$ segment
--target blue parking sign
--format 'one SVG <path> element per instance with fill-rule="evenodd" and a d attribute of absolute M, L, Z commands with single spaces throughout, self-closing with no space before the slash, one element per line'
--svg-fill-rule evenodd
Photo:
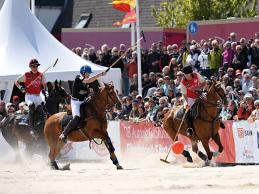
<path fill-rule="evenodd" d="M 195 22 L 191 22 L 188 27 L 190 33 L 194 34 L 197 33 L 198 29 L 198 24 Z"/>

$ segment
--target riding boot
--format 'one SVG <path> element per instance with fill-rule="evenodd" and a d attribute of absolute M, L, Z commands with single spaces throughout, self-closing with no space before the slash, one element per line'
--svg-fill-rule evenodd
<path fill-rule="evenodd" d="M 186 129 L 187 136 L 192 136 L 194 132 L 192 125 L 192 123 L 191 110 L 189 110 L 191 109 L 187 110 L 185 118 L 186 124 L 187 122 L 187 131 Z"/>
<path fill-rule="evenodd" d="M 35 128 L 34 130 L 35 125 L 35 121 L 34 117 L 35 111 L 35 104 L 31 104 L 30 106 L 29 104 L 29 127 L 31 135 L 34 135 L 35 133 Z"/>
<path fill-rule="evenodd" d="M 69 122 L 62 133 L 59 137 L 59 139 L 60 139 L 65 143 L 67 143 L 67 136 L 70 131 L 75 130 L 80 122 L 81 118 L 82 117 L 76 116 L 70 121 Z"/>

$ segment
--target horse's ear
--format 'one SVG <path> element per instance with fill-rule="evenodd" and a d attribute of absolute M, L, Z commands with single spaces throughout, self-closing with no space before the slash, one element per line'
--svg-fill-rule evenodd
<path fill-rule="evenodd" d="M 106 88 L 108 85 L 108 84 L 104 82 L 103 82 Z"/>
<path fill-rule="evenodd" d="M 58 83 L 57 78 L 54 83 L 55 89 L 59 88 L 58 87 Z"/>

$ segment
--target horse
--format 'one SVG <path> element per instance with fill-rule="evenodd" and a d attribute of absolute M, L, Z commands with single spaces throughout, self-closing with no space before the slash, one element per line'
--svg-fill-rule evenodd
<path fill-rule="evenodd" d="M 162 127 L 167 133 L 173 141 L 177 139 L 176 135 L 179 133 L 185 136 L 189 137 L 192 143 L 192 151 L 196 153 L 201 159 L 205 161 L 205 165 L 209 165 L 212 158 L 212 156 L 217 156 L 218 154 L 223 152 L 223 148 L 218 131 L 220 127 L 220 120 L 218 110 L 219 101 L 228 102 L 226 97 L 224 88 L 222 87 L 220 83 L 215 81 L 209 87 L 208 85 L 208 90 L 205 98 L 199 99 L 197 105 L 197 115 L 195 119 L 193 119 L 193 126 L 195 131 L 194 135 L 190 137 L 186 135 L 187 123 L 183 122 L 181 126 L 180 125 L 183 118 L 178 118 L 177 113 L 180 109 L 184 112 L 183 107 L 173 108 L 166 113 L 162 123 Z M 213 139 L 218 146 L 218 152 L 211 152 L 209 146 L 209 139 Z M 193 162 L 192 158 L 190 154 L 187 150 L 184 150 L 182 154 L 186 158 L 188 162 Z M 199 150 L 197 143 L 200 140 L 205 150 L 207 155 L 206 155 Z M 184 115 L 182 112 L 182 116 Z"/>
<path fill-rule="evenodd" d="M 122 106 L 122 103 L 115 89 L 113 84 L 108 84 L 104 83 L 104 87 L 99 90 L 88 104 L 83 110 L 86 114 L 86 125 L 83 125 L 79 130 L 73 131 L 68 134 L 68 140 L 74 142 L 78 142 L 97 139 L 101 139 L 104 143 L 110 154 L 110 158 L 117 169 L 122 169 L 122 167 L 119 163 L 117 158 L 114 152 L 115 150 L 113 146 L 110 138 L 108 134 L 107 129 L 106 108 L 115 106 L 120 110 Z M 45 123 L 44 131 L 45 137 L 50 148 L 49 155 L 50 165 L 52 169 L 57 170 L 61 170 L 56 162 L 56 158 L 60 151 L 64 145 L 63 141 L 59 140 L 59 136 L 62 132 L 62 119 L 68 114 L 65 112 L 61 112 L 51 116 Z"/>
<path fill-rule="evenodd" d="M 36 135 L 34 136 L 30 135 L 30 130 L 28 124 L 29 119 L 27 113 L 9 115 L 2 120 L 0 124 L 1 131 L 4 138 L 8 144 L 12 147 L 16 154 L 16 160 L 19 161 L 20 159 L 20 154 L 19 150 L 18 141 L 25 143 L 26 151 L 25 149 L 27 155 L 30 156 L 35 153 L 42 155 L 45 155 L 45 152 L 47 152 L 47 144 L 46 144 L 43 131 L 46 118 L 47 115 L 44 114 L 43 108 L 40 104 L 40 106 L 36 107 L 35 114 L 35 129 Z M 54 107 L 57 102 L 57 106 L 60 102 L 64 102 L 70 95 L 65 91 L 66 90 L 59 85 L 55 80 L 55 88 L 49 96 L 45 97 L 48 114 L 53 114 L 52 110 L 57 111 L 59 107 Z M 48 109 L 50 106 L 53 110 Z M 55 102 L 54 104 L 50 102 Z"/>
<path fill-rule="evenodd" d="M 60 112 L 60 110 L 64 109 L 64 104 L 68 104 L 68 102 L 67 102 L 70 98 L 70 96 L 68 92 L 62 87 L 61 86 L 61 81 L 58 82 L 57 79 L 54 83 L 54 89 L 51 82 L 47 82 L 48 94 L 47 98 L 46 99 L 46 106 L 48 113 L 52 115 L 53 114 Z M 61 103 L 62 107 L 61 109 L 60 105 Z"/>
<path fill-rule="evenodd" d="M 48 150 L 46 150 L 47 146 L 44 137 L 43 130 L 46 117 L 41 106 L 38 106 L 35 111 L 35 118 L 36 116 L 35 123 L 35 136 L 30 135 L 30 130 L 28 124 L 29 123 L 28 119 L 28 114 L 23 113 L 21 114 L 13 114 L 9 115 L 2 120 L 0 124 L 1 131 L 3 136 L 6 141 L 12 148 L 15 152 L 16 156 L 16 161 L 19 161 L 21 159 L 19 150 L 19 146 L 18 141 L 23 142 L 25 145 L 25 150 L 27 155 L 30 156 L 35 153 L 42 155 Z"/>

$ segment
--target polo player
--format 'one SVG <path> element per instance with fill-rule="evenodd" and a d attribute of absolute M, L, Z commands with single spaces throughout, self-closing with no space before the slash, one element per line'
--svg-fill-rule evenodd
<path fill-rule="evenodd" d="M 25 101 L 26 103 L 29 107 L 29 124 L 30 132 L 33 136 L 35 133 L 35 111 L 37 106 L 42 106 L 44 112 L 47 113 L 43 98 L 40 94 L 41 92 L 45 94 L 46 81 L 45 77 L 42 73 L 38 71 L 38 66 L 40 66 L 40 64 L 37 59 L 31 59 L 29 63 L 29 66 L 31 70 L 20 76 L 19 76 L 15 82 L 15 84 L 24 94 L 25 92 Z M 24 81 L 25 87 L 19 84 Z"/>
<path fill-rule="evenodd" d="M 94 76 L 90 77 L 90 74 L 93 73 L 91 67 L 87 65 L 80 67 L 80 74 L 82 75 L 77 75 L 75 79 L 72 91 L 71 105 L 73 118 L 67 125 L 62 133 L 59 137 L 65 144 L 67 141 L 67 136 L 70 131 L 75 130 L 76 130 L 82 119 L 80 113 L 80 108 L 82 104 L 83 104 L 85 99 L 87 99 L 91 92 L 89 89 L 90 88 L 89 84 L 93 82 L 99 78 L 99 77 L 107 75 L 106 74 L 106 72 L 102 72 Z"/>
<path fill-rule="evenodd" d="M 193 71 L 192 67 L 189 64 L 188 66 L 184 66 L 183 69 L 184 76 L 182 79 L 180 84 L 181 92 L 183 95 L 185 99 L 186 103 L 185 108 L 187 112 L 186 113 L 185 119 L 187 124 L 187 130 L 186 132 L 188 136 L 189 136 L 193 135 L 194 131 L 192 126 L 191 109 L 195 102 L 199 97 L 200 96 L 200 92 L 205 88 L 206 84 L 206 83 L 203 77 L 198 73 Z"/>

